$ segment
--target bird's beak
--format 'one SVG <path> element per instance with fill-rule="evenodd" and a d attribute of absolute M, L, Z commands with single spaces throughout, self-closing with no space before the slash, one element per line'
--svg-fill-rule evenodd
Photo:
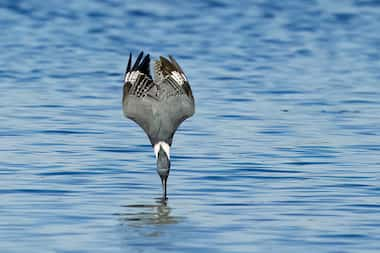
<path fill-rule="evenodd" d="M 161 176 L 160 174 L 163 190 L 163 200 L 167 200 L 167 180 L 168 176 Z"/>

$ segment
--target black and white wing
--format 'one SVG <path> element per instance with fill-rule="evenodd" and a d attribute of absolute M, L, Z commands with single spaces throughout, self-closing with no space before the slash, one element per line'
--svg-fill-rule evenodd
<path fill-rule="evenodd" d="M 158 84 L 164 82 L 170 83 L 170 88 L 172 91 L 176 91 L 176 93 L 168 95 L 185 95 L 194 105 L 194 100 L 191 88 L 186 76 L 182 69 L 173 57 L 169 55 L 170 61 L 164 57 L 161 56 L 160 59 L 155 62 L 155 82 Z"/>
<path fill-rule="evenodd" d="M 156 106 L 157 100 L 156 94 L 157 92 L 157 88 L 154 83 L 150 74 L 150 57 L 148 53 L 143 59 L 143 53 L 141 51 L 132 67 L 132 56 L 130 53 L 128 64 L 125 72 L 124 79 L 123 99 L 122 99 L 124 115 L 137 123 L 146 132 L 148 136 L 152 135 L 154 125 L 154 111 L 153 107 Z"/>
<path fill-rule="evenodd" d="M 164 139 L 167 143 L 171 144 L 173 136 L 176 130 L 182 122 L 193 115 L 195 111 L 195 107 L 194 100 L 191 88 L 187 78 L 183 70 L 172 56 L 169 56 L 169 59 L 161 56 L 160 59 L 155 62 L 155 83 L 159 86 L 160 96 L 160 109 L 163 120 L 164 129 L 169 131 L 161 131 L 160 139 Z"/>

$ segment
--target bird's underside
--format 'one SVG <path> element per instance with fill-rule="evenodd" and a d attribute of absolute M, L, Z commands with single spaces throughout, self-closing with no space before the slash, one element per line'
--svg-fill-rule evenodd
<path fill-rule="evenodd" d="M 150 73 L 150 58 L 149 54 L 144 57 L 141 51 L 132 67 L 132 56 L 130 55 L 124 78 L 123 105 L 123 109 L 124 115 L 137 123 L 145 132 L 148 136 L 152 145 L 162 141 L 171 145 L 173 136 L 179 125 L 186 119 L 190 117 L 194 114 L 194 101 L 191 89 L 187 79 L 183 71 L 173 57 L 169 56 L 169 59 L 162 57 L 154 63 L 154 73 L 155 79 L 153 80 Z"/>

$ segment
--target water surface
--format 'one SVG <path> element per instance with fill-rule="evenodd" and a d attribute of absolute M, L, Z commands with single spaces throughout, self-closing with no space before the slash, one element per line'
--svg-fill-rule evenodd
<path fill-rule="evenodd" d="M 5 1 L 0 2 L 0 178 L 0 252 L 284 252 L 380 252 L 380 101 L 380 32 L 380 3 L 374 0 L 314 1 L 143 1 L 128 4 L 121 1 Z M 161 186 L 155 167 L 154 154 L 142 130 L 132 122 L 123 118 L 121 107 L 122 78 L 129 52 L 136 53 L 142 49 L 154 56 L 173 54 L 188 74 L 196 100 L 196 115 L 182 124 L 175 137 L 172 149 L 172 171 L 168 183 L 169 199 L 167 203 L 160 202 Z"/>

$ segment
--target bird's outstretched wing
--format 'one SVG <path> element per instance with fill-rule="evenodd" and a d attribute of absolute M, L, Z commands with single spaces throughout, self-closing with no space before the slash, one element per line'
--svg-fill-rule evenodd
<path fill-rule="evenodd" d="M 148 136 L 152 135 L 154 131 L 154 114 L 153 109 L 156 105 L 158 101 L 156 96 L 157 88 L 150 75 L 150 57 L 148 53 L 143 59 L 144 53 L 141 51 L 132 67 L 132 56 L 130 53 L 128 64 L 125 72 L 124 79 L 123 98 L 122 102 L 124 115 L 137 123 L 145 131 Z"/>
<path fill-rule="evenodd" d="M 165 141 L 171 145 L 173 136 L 176 130 L 182 122 L 193 115 L 195 110 L 194 100 L 191 88 L 187 78 L 183 70 L 172 56 L 169 56 L 169 59 L 161 56 L 159 60 L 155 61 L 154 69 L 155 71 L 155 81 L 159 87 L 161 95 L 160 98 L 160 110 L 162 119 L 162 123 L 165 127 L 163 131 L 161 131 L 161 137 L 166 139 Z M 168 132 L 164 131 L 168 128 Z"/>
<path fill-rule="evenodd" d="M 176 95 L 185 95 L 189 98 L 194 105 L 194 100 L 191 88 L 188 81 L 186 76 L 183 70 L 172 56 L 169 56 L 170 61 L 166 58 L 161 56 L 160 59 L 155 62 L 155 79 L 156 83 L 166 82 L 170 84 L 170 88 L 172 91 L 176 91 Z M 174 95 L 173 94 L 168 95 Z"/>
<path fill-rule="evenodd" d="M 132 67 L 132 59 L 131 54 L 129 59 L 124 79 L 123 107 L 124 115 L 136 122 L 139 126 L 143 128 L 153 145 L 159 141 L 164 141 L 171 145 L 173 136 L 177 128 L 184 120 L 190 117 L 194 114 L 194 101 L 191 89 L 187 79 L 183 71 L 173 57 L 169 56 L 169 60 L 163 57 L 155 62 L 155 82 L 151 77 L 149 67 L 150 60 L 149 55 L 144 56 L 141 51 Z"/>

